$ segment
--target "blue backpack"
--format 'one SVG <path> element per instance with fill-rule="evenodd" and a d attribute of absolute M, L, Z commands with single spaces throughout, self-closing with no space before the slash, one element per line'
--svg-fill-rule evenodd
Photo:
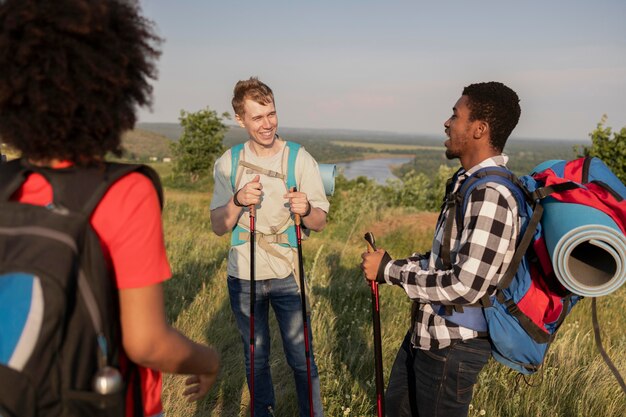
<path fill-rule="evenodd" d="M 489 167 L 481 169 L 466 179 L 456 193 L 446 193 L 446 203 L 450 208 L 449 222 L 456 221 L 458 225 L 462 224 L 469 196 L 479 185 L 489 182 L 505 185 L 515 196 L 521 218 L 521 228 L 515 253 L 509 268 L 500 281 L 494 294 L 480 300 L 480 306 L 441 308 L 439 312 L 448 320 L 476 331 L 488 333 L 492 344 L 492 354 L 496 360 L 523 374 L 535 373 L 543 362 L 549 346 L 554 339 L 559 328 L 576 303 L 585 296 L 584 291 L 572 292 L 572 286 L 565 282 L 559 265 L 553 265 L 554 245 L 546 234 L 546 227 L 550 229 L 552 220 L 544 213 L 544 209 L 552 213 L 567 208 L 561 203 L 574 203 L 573 207 L 589 207 L 614 221 L 616 245 L 622 245 L 623 233 L 626 228 L 626 188 L 598 158 L 581 158 L 573 161 L 549 161 L 538 166 L 531 174 L 518 178 L 505 167 Z M 443 248 L 449 248 L 451 229 L 450 223 L 444 233 Z M 599 266 L 585 265 L 577 259 L 572 265 L 580 266 L 582 272 Z M 614 280 L 621 286 L 625 278 L 623 269 Z M 441 256 L 451 264 L 450 256 L 447 252 Z M 590 222 L 585 217 L 579 223 Z M 571 253 L 572 258 L 581 254 Z"/>
<path fill-rule="evenodd" d="M 267 175 L 282 176 L 286 184 L 287 190 L 297 186 L 295 171 L 295 165 L 297 156 L 301 146 L 295 142 L 286 141 L 286 145 L 288 153 L 287 158 L 287 173 L 278 173 L 271 171 L 267 171 Z M 241 155 L 244 149 L 244 142 L 231 148 L 231 172 L 230 179 L 233 192 L 237 192 L 239 167 L 245 164 L 241 159 Z M 248 231 L 241 225 L 238 222 L 233 229 L 231 235 L 231 246 L 235 246 L 243 244 L 246 240 L 241 238 L 241 236 L 246 236 Z M 293 248 L 297 248 L 297 239 L 294 227 L 287 227 L 282 234 L 286 235 L 286 243 L 278 243 L 283 246 L 289 246 Z M 254 168 L 262 170 L 259 166 Z"/>

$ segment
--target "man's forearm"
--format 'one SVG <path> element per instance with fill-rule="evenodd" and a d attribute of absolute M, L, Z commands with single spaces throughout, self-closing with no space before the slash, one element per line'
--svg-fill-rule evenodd
<path fill-rule="evenodd" d="M 213 230 L 219 237 L 230 231 L 236 224 L 242 209 L 243 208 L 236 205 L 235 204 L 232 197 L 228 203 L 215 209 L 211 210 L 210 214 L 212 231 Z"/>
<path fill-rule="evenodd" d="M 306 216 L 301 218 L 303 223 L 306 228 L 314 231 L 319 232 L 324 229 L 326 223 L 327 215 L 325 211 L 319 208 L 313 208 L 312 206 L 310 214 Z"/>

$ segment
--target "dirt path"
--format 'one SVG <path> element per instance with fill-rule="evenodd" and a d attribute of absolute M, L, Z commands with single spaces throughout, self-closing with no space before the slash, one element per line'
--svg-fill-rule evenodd
<path fill-rule="evenodd" d="M 375 236 L 379 236 L 381 237 L 394 231 L 400 228 L 408 228 L 416 233 L 422 233 L 429 230 L 433 230 L 439 213 L 425 212 L 408 214 L 391 216 L 368 227 L 368 228 Z"/>

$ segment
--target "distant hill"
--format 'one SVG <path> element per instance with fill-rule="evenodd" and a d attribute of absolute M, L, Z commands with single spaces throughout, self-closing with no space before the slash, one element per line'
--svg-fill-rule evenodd
<path fill-rule="evenodd" d="M 417 144 L 427 146 L 442 146 L 446 136 L 443 131 L 439 134 L 418 134 L 344 129 L 298 128 L 279 126 L 279 133 L 287 139 L 302 141 L 316 140 L 320 141 L 350 141 L 380 143 L 407 144 Z M 138 123 L 136 128 L 160 134 L 173 140 L 178 140 L 183 131 L 179 123 Z M 509 145 L 514 142 L 523 146 L 535 147 L 537 143 L 547 142 L 556 143 L 588 143 L 589 139 L 542 139 L 517 137 L 514 135 L 509 141 Z M 235 124 L 227 124 L 231 128 L 224 139 L 227 146 L 246 140 L 247 136 L 244 129 Z"/>
<path fill-rule="evenodd" d="M 156 133 L 172 140 L 178 140 L 182 132 L 182 127 L 177 123 L 137 123 L 136 129 L 148 131 Z"/>
<path fill-rule="evenodd" d="M 162 134 L 140 128 L 138 128 L 123 134 L 122 139 L 123 147 L 125 151 L 125 156 L 130 159 L 141 161 L 148 161 L 152 158 L 157 158 L 161 160 L 166 157 L 171 157 L 170 145 L 173 141 Z"/>
<path fill-rule="evenodd" d="M 406 169 L 412 168 L 419 171 L 430 170 L 432 165 L 457 163 L 445 159 L 443 144 L 446 138 L 444 133 L 431 135 L 340 129 L 322 129 L 279 127 L 279 134 L 286 139 L 300 143 L 321 163 L 331 163 L 364 158 L 366 154 L 377 153 L 376 149 L 372 150 L 368 144 L 379 144 L 384 143 L 400 145 L 419 145 L 425 147 L 436 147 L 441 149 L 430 152 L 415 151 L 417 158 L 412 164 L 407 164 Z M 506 152 L 512 157 L 511 162 L 515 171 L 524 172 L 530 164 L 539 159 L 567 158 L 572 156 L 573 145 L 585 144 L 589 141 L 543 139 L 542 140 L 511 137 L 507 143 Z M 183 131 L 178 123 L 140 123 L 137 130 L 148 131 L 171 140 L 178 140 Z M 228 148 L 247 139 L 247 132 L 237 125 L 231 123 L 224 139 L 224 146 Z M 357 142 L 352 146 L 339 146 L 337 142 Z M 407 154 L 406 150 L 384 150 L 388 152 Z M 525 161 L 518 167 L 520 161 Z"/>

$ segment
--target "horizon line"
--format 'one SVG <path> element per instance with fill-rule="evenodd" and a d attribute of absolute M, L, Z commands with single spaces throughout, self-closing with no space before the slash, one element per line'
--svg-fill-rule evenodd
<path fill-rule="evenodd" d="M 305 127 L 283 126 L 278 129 L 297 130 L 335 131 L 362 133 L 381 134 L 403 136 L 432 136 L 432 139 L 445 136 L 445 133 L 432 133 L 424 132 L 420 133 L 416 132 L 405 132 L 381 130 L 374 130 L 347 128 L 336 128 L 332 127 L 328 128 L 318 127 Z M 552 137 L 526 136 L 519 136 L 512 134 L 509 139 L 528 140 L 534 141 L 537 140 L 548 140 L 563 141 L 578 142 L 583 139 L 578 138 Z M 135 123 L 135 128 L 139 125 L 159 124 L 176 125 L 180 127 L 180 122 L 159 122 L 151 121 L 149 122 L 141 121 Z M 224 122 L 224 124 L 230 128 L 235 127 L 233 128 L 243 129 L 238 124 Z M 589 142 L 591 138 L 587 137 L 584 140 Z"/>

